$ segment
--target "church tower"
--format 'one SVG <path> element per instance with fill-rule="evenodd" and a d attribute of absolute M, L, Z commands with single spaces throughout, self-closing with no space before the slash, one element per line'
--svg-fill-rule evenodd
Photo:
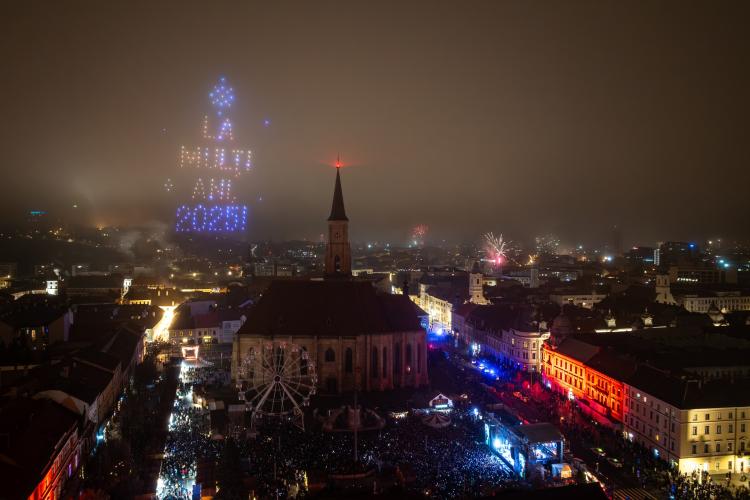
<path fill-rule="evenodd" d="M 488 302 L 484 296 L 483 287 L 483 275 L 476 260 L 469 274 L 469 302 L 480 305 L 486 305 Z"/>
<path fill-rule="evenodd" d="M 656 277 L 655 290 L 656 296 L 654 301 L 658 303 L 674 305 L 676 302 L 671 292 L 670 285 L 670 277 L 666 274 L 657 274 Z"/>
<path fill-rule="evenodd" d="M 345 211 L 340 176 L 340 162 L 337 158 L 336 169 L 336 177 L 334 193 L 331 211 L 328 221 L 328 235 L 325 262 L 325 270 L 326 276 L 333 277 L 347 277 L 351 275 L 351 254 L 348 236 L 348 220 Z"/>

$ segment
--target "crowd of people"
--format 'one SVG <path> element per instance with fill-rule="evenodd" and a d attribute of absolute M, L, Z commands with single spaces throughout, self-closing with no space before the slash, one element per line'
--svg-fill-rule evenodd
<path fill-rule="evenodd" d="M 696 472 L 691 475 L 670 474 L 669 481 L 669 488 L 670 497 L 679 500 L 686 500 L 690 499 L 701 500 L 728 499 L 741 499 L 745 500 L 750 499 L 750 490 L 745 486 L 740 486 L 732 489 L 728 484 L 712 480 L 709 474 L 703 473 L 703 478 Z"/>
<path fill-rule="evenodd" d="M 353 469 L 354 434 L 347 432 L 326 433 L 318 429 L 304 431 L 293 425 L 285 423 L 265 426 L 257 438 L 242 443 L 243 455 L 248 457 L 250 473 L 257 478 L 258 496 L 272 495 L 281 487 L 284 497 L 293 489 L 300 488 L 305 472 L 329 475 L 355 470 L 372 470 L 376 478 L 387 471 L 399 470 L 406 480 L 401 486 L 441 498 L 452 498 L 484 494 L 516 484 L 511 471 L 483 442 L 483 430 L 480 423 L 466 411 L 455 411 L 451 426 L 441 429 L 433 429 L 426 426 L 419 416 L 411 414 L 404 419 L 392 420 L 381 430 L 360 433 L 358 437 L 358 469 Z M 381 488 L 387 487 L 387 480 L 382 480 Z"/>
<path fill-rule="evenodd" d="M 192 399 L 192 389 L 195 384 L 212 383 L 216 381 L 225 380 L 228 375 L 226 371 L 211 366 L 203 367 L 191 367 L 184 364 L 180 372 L 179 383 L 169 424 L 169 431 L 166 442 L 157 491 L 158 498 L 179 499 L 192 498 L 192 487 L 196 479 L 198 459 L 205 457 L 216 458 L 221 450 L 220 443 L 210 440 L 208 411 L 195 406 Z"/>
<path fill-rule="evenodd" d="M 426 426 L 418 415 L 410 414 L 404 418 L 389 420 L 383 429 L 358 433 L 358 463 L 354 466 L 354 438 L 351 432 L 324 432 L 315 424 L 304 431 L 289 420 L 268 418 L 258 423 L 257 432 L 236 442 L 242 461 L 242 472 L 252 479 L 254 493 L 260 498 L 294 496 L 313 480 L 331 485 L 331 475 L 354 470 L 373 471 L 370 475 L 377 485 L 379 478 L 400 478 L 396 480 L 380 480 L 380 491 L 395 485 L 441 498 L 451 498 L 484 494 L 516 484 L 511 471 L 485 444 L 482 425 L 468 408 L 453 411 L 451 426 L 441 429 L 433 429 Z M 228 373 L 216 367 L 192 367 L 184 366 L 180 375 L 180 382 L 172 413 L 159 482 L 159 498 L 192 498 L 192 487 L 198 474 L 198 464 L 206 462 L 218 464 L 224 445 L 223 441 L 210 439 L 209 412 L 192 404 L 192 387 L 197 384 L 226 384 Z"/>
<path fill-rule="evenodd" d="M 626 466 L 620 476 L 630 476 L 628 482 L 641 487 L 660 497 L 665 496 L 675 499 L 750 499 L 750 490 L 745 479 L 741 479 L 739 486 L 728 477 L 724 480 L 718 480 L 705 473 L 702 479 L 697 473 L 692 475 L 681 474 L 667 463 L 655 457 L 644 448 L 623 438 L 622 433 L 598 423 L 581 411 L 577 405 L 561 394 L 544 390 L 539 379 L 532 384 L 525 384 L 522 380 L 507 376 L 507 368 L 498 363 L 501 381 L 499 385 L 512 381 L 514 386 L 513 390 L 525 390 L 531 392 L 532 397 L 521 404 L 508 397 L 509 402 L 518 407 L 522 407 L 524 415 L 531 420 L 549 421 L 557 423 L 568 440 L 586 448 L 596 447 L 605 449 L 610 456 L 618 457 Z M 611 492 L 615 484 L 611 478 L 598 475 Z M 461 355 L 453 354 L 454 366 L 465 362 Z M 599 463 L 595 463 L 595 471 L 599 471 Z M 479 378 L 474 373 L 467 377 Z M 604 458 L 599 462 L 604 464 Z"/>
<path fill-rule="evenodd" d="M 196 451 L 205 434 L 203 422 L 204 417 L 202 410 L 193 408 L 189 395 L 182 387 L 177 394 L 174 410 L 170 418 L 169 428 L 158 486 L 158 494 L 160 498 L 192 498 L 192 486 L 196 473 Z"/>

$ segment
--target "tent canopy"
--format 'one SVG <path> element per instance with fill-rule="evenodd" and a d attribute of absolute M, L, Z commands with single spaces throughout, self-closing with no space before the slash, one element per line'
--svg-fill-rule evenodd
<path fill-rule="evenodd" d="M 443 428 L 450 425 L 451 421 L 450 417 L 441 413 L 432 413 L 421 420 L 424 424 L 433 428 Z"/>

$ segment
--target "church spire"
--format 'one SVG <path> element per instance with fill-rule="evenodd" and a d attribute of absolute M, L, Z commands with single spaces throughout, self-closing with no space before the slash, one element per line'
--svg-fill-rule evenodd
<path fill-rule="evenodd" d="M 331 213 L 328 219 L 328 238 L 326 252 L 325 269 L 327 277 L 346 277 L 351 276 L 351 254 L 348 236 L 348 219 L 345 212 L 340 176 L 340 159 L 337 158 L 336 166 L 337 168 L 334 195 L 332 204 Z"/>
<path fill-rule="evenodd" d="M 336 176 L 334 194 L 331 211 L 328 221 L 348 221 L 348 219 L 345 212 L 343 196 L 340 177 L 340 168 L 341 166 L 340 159 L 337 155 L 336 168 Z"/>

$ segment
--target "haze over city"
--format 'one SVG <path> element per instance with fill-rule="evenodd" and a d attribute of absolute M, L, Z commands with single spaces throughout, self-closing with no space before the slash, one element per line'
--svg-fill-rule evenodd
<path fill-rule="evenodd" d="M 237 96 L 233 111 L 236 142 L 254 151 L 254 169 L 234 188 L 251 203 L 247 236 L 252 239 L 319 238 L 322 206 L 337 153 L 347 166 L 345 180 L 354 241 L 405 241 L 416 223 L 430 226 L 430 241 L 475 241 L 484 231 L 502 231 L 520 240 L 553 231 L 572 244 L 609 242 L 613 224 L 620 226 L 625 244 L 651 244 L 662 239 L 738 238 L 750 212 L 748 131 L 744 121 L 750 110 L 745 3 L 659 3 L 637 8 L 612 2 L 582 2 L 536 6 L 522 3 L 476 2 L 469 6 L 442 2 L 318 2 L 287 8 L 259 3 L 172 3 L 20 2 L 3 6 L 4 59 L 13 68 L 2 81 L 5 193 L 1 202 L 6 222 L 35 209 L 72 216 L 74 203 L 83 222 L 99 226 L 173 222 L 175 201 L 163 192 L 165 180 L 176 176 L 179 146 L 196 141 L 203 115 L 210 109 L 206 93 L 220 75 L 229 79 Z"/>
<path fill-rule="evenodd" d="M 0 197 L 0 499 L 57 500 L 475 499 L 528 500 L 750 500 L 750 96 L 750 2 L 478 1 L 127 1 L 32 0 L 0 6 L 2 193 Z"/>

